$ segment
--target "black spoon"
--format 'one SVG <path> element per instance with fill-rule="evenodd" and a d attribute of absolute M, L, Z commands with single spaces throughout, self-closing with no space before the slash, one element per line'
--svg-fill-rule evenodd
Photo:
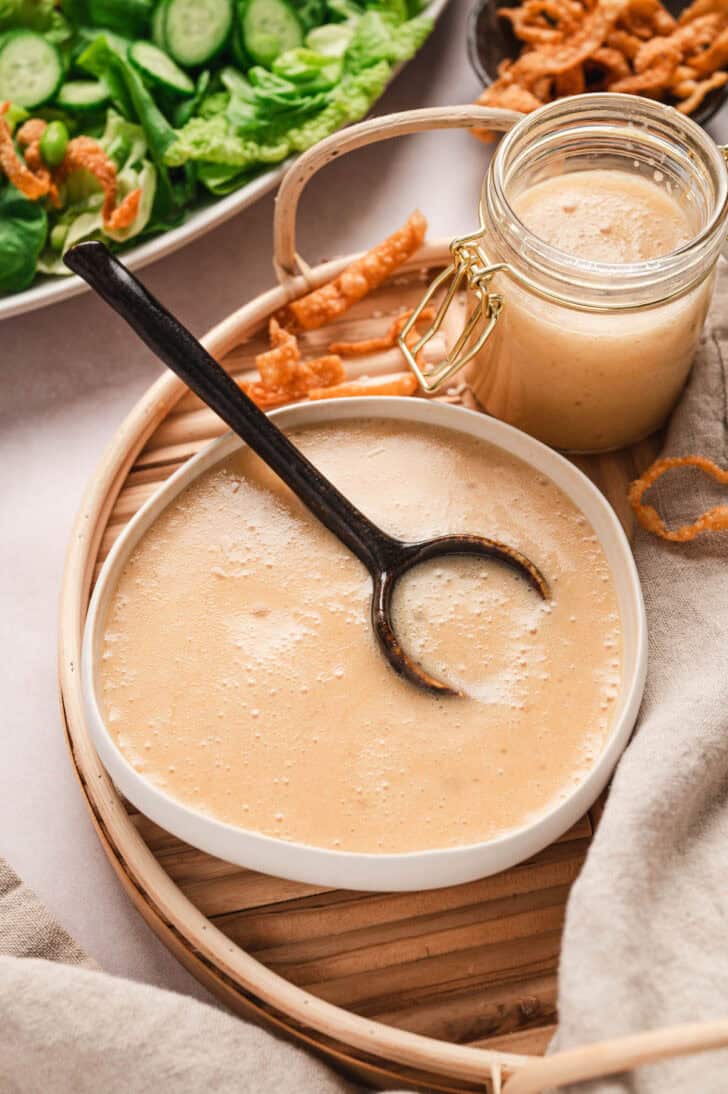
<path fill-rule="evenodd" d="M 413 543 L 402 542 L 379 529 L 325 478 L 192 336 L 99 241 L 81 243 L 67 252 L 64 263 L 79 275 L 123 318 L 158 357 L 188 385 L 275 472 L 311 512 L 364 564 L 373 579 L 372 622 L 380 647 L 394 669 L 409 681 L 437 694 L 458 695 L 457 690 L 431 676 L 402 651 L 391 622 L 391 602 L 395 584 L 404 573 L 421 562 L 446 555 L 466 555 L 498 559 L 523 574 L 544 600 L 549 596 L 549 586 L 537 567 L 527 558 L 508 546 L 476 535 L 454 535 Z"/>

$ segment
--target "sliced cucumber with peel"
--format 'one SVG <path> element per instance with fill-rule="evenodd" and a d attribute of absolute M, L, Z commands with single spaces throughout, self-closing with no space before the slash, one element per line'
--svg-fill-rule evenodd
<path fill-rule="evenodd" d="M 232 0 L 164 0 L 163 39 L 167 50 L 178 64 L 188 67 L 194 67 L 206 64 L 223 48 L 229 36 L 233 21 L 233 11 Z"/>
<path fill-rule="evenodd" d="M 55 101 L 58 106 L 71 111 L 95 110 L 104 107 L 110 100 L 110 94 L 107 86 L 102 80 L 72 80 L 63 84 L 58 92 Z"/>
<path fill-rule="evenodd" d="M 29 30 L 16 30 L 5 34 L 0 41 L 0 101 L 9 100 L 18 105 L 30 109 L 38 106 L 52 98 L 62 81 L 64 73 L 61 58 L 57 49 L 41 35 Z"/>
<path fill-rule="evenodd" d="M 278 56 L 287 50 L 301 46 L 304 39 L 303 28 L 293 9 L 283 0 L 249 0 L 242 11 L 242 28 L 244 44 L 247 52 L 254 61 L 268 68 Z"/>
<path fill-rule="evenodd" d="M 166 0 L 159 0 L 154 10 L 151 21 L 151 37 L 153 42 L 158 48 L 167 50 L 166 41 L 164 35 L 164 22 L 166 14 Z"/>
<path fill-rule="evenodd" d="M 137 41 L 130 46 L 128 52 L 129 60 L 140 73 L 151 83 L 177 94 L 188 96 L 194 93 L 195 85 L 186 73 L 171 59 L 167 53 L 149 41 Z"/>

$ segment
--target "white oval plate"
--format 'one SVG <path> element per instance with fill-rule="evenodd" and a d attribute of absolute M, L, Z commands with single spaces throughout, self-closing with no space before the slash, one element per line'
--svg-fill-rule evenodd
<path fill-rule="evenodd" d="M 273 169 L 266 172 L 238 190 L 220 199 L 211 199 L 202 203 L 187 216 L 183 224 L 141 244 L 121 252 L 125 264 L 129 269 L 136 270 L 179 249 L 239 213 L 278 185 L 296 157 L 292 157 Z M 88 290 L 88 285 L 78 276 L 46 276 L 40 275 L 31 288 L 22 292 L 0 297 L 0 320 L 21 314 L 68 299 Z M 436 21 L 450 0 L 433 0 L 422 11 Z M 393 70 L 391 83 L 406 64 Z"/>
<path fill-rule="evenodd" d="M 337 851 L 286 841 L 218 821 L 176 801 L 140 776 L 121 753 L 104 723 L 96 695 L 96 666 L 109 602 L 130 552 L 160 513 L 188 484 L 243 444 L 233 433 L 218 439 L 178 470 L 138 512 L 115 544 L 103 566 L 91 600 L 85 626 L 82 659 L 84 704 L 93 740 L 102 761 L 121 792 L 149 818 L 184 841 L 222 859 L 269 874 L 320 886 L 362 890 L 395 891 L 418 890 L 454 885 L 499 872 L 539 852 L 575 824 L 602 792 L 633 729 L 644 688 L 647 656 L 646 619 L 639 580 L 628 542 L 612 507 L 586 476 L 559 454 L 524 433 L 483 414 L 422 399 L 372 397 L 299 404 L 270 415 L 284 429 L 327 421 L 361 418 L 399 419 L 448 428 L 488 441 L 517 457 L 551 479 L 587 517 L 604 550 L 615 584 L 623 632 L 623 681 L 610 737 L 591 771 L 568 798 L 526 825 L 487 842 L 439 850 L 377 854 Z"/>

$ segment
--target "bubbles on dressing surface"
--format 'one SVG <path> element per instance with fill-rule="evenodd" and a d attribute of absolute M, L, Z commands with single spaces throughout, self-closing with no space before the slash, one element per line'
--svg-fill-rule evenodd
<path fill-rule="evenodd" d="M 427 666 L 465 690 L 467 698 L 440 700 L 401 680 L 386 663 L 373 637 L 370 620 L 371 580 L 364 569 L 249 452 L 238 452 L 207 472 L 168 507 L 138 545 L 124 570 L 105 623 L 99 671 L 101 701 L 110 731 L 131 764 L 150 782 L 201 812 L 268 834 L 319 846 L 388 852 L 475 842 L 517 826 L 571 792 L 598 757 L 615 716 L 621 676 L 621 636 L 615 595 L 604 556 L 589 524 L 549 479 L 484 443 L 439 429 L 357 421 L 297 431 L 293 439 L 365 513 L 392 534 L 415 539 L 451 532 L 476 532 L 504 541 L 533 558 L 553 586 L 553 603 L 546 604 L 521 578 L 496 561 L 452 558 L 422 565 L 405 576 L 393 606 L 401 641 Z"/>

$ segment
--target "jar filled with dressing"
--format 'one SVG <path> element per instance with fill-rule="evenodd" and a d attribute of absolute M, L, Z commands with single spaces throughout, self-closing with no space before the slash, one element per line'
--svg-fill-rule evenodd
<path fill-rule="evenodd" d="M 723 152 L 695 122 L 660 103 L 627 95 L 589 94 L 551 103 L 519 121 L 501 140 L 483 185 L 480 207 L 481 232 L 452 243 L 453 263 L 434 284 L 424 302 L 445 283 L 450 286 L 432 327 L 407 356 L 417 372 L 416 352 L 443 322 L 445 309 L 457 307 L 456 290 L 465 280 L 476 298 L 474 310 L 455 323 L 459 334 L 447 360 L 419 378 L 428 391 L 438 388 L 466 363 L 471 389 L 485 410 L 557 448 L 578 452 L 606 451 L 634 443 L 663 425 L 687 379 L 711 298 L 716 266 L 725 237 L 728 212 L 728 185 Z M 407 327 L 400 342 L 406 352 Z"/>

